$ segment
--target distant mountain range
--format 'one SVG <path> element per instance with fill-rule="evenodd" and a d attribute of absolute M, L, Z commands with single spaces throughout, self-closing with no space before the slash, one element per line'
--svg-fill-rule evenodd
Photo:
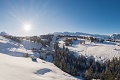
<path fill-rule="evenodd" d="M 104 39 L 109 39 L 107 38 L 114 39 L 120 39 L 120 34 L 117 33 L 109 35 L 104 35 L 96 34 L 92 34 L 79 32 L 74 32 L 76 33 L 72 32 L 55 32 L 52 34 L 61 35 L 67 35 L 80 36 L 91 36 Z"/>
<path fill-rule="evenodd" d="M 110 37 L 110 35 L 106 35 L 94 34 L 85 33 L 79 32 L 74 32 L 76 33 L 72 32 L 55 32 L 52 34 L 61 35 L 66 35 L 79 36 L 91 36 L 101 38 L 105 39 Z"/>
<path fill-rule="evenodd" d="M 120 39 L 120 34 L 117 33 L 109 35 L 104 35 L 96 34 L 92 34 L 80 32 L 55 32 L 51 34 L 58 35 L 66 35 L 79 36 L 91 36 L 104 39 L 109 39 L 107 38 L 114 39 Z M 8 34 L 7 33 L 3 31 L 3 32 L 0 33 L 1 37 L 3 35 L 10 35 Z"/>
<path fill-rule="evenodd" d="M 109 36 L 113 39 L 120 39 L 120 34 L 116 33 Z"/>

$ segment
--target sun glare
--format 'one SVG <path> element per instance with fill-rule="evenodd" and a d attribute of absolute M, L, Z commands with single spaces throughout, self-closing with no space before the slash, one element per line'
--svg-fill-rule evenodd
<path fill-rule="evenodd" d="M 24 30 L 27 31 L 29 31 L 31 29 L 31 25 L 29 24 L 25 24 L 24 26 Z"/>

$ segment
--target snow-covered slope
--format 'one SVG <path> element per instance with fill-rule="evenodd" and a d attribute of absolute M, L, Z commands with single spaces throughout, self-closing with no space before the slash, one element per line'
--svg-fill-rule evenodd
<path fill-rule="evenodd" d="M 0 36 L 0 53 L 2 53 L 13 56 L 19 57 L 23 57 L 23 54 L 26 53 L 32 54 L 33 53 L 25 49 L 23 45 L 19 43 L 13 41 L 9 39 L 3 38 L 5 37 Z"/>
<path fill-rule="evenodd" d="M 31 58 L 24 58 L 23 55 L 25 53 L 33 54 L 34 53 L 29 50 L 26 50 L 23 45 L 15 42 L 11 40 L 5 38 L 1 36 L 0 37 L 0 80 L 77 80 L 77 78 L 75 78 L 72 76 L 64 72 L 58 68 L 52 63 L 44 61 L 40 59 L 37 59 L 37 62 L 32 61 Z"/>
<path fill-rule="evenodd" d="M 43 46 L 42 45 L 41 43 L 35 43 L 28 40 L 22 40 L 21 38 L 21 43 L 24 47 L 26 49 L 30 49 L 35 48 L 39 49 Z M 7 33 L 3 31 L 3 32 L 0 33 L 0 35 L 1 37 L 5 35 L 10 35 L 8 34 Z"/>
<path fill-rule="evenodd" d="M 73 77 L 62 71 L 54 65 L 52 63 L 46 62 L 40 59 L 39 58 L 38 62 L 32 62 L 30 58 L 15 57 L 6 55 L 1 53 L 0 54 L 0 66 L 1 64 L 0 69 L 0 80 L 77 80 L 77 79 Z"/>
<path fill-rule="evenodd" d="M 96 43 L 91 43 L 88 41 L 87 40 L 85 45 L 81 45 L 80 43 L 80 40 L 79 40 L 75 41 L 75 43 L 71 46 L 65 46 L 68 47 L 69 50 L 75 52 L 74 56 L 75 54 L 76 58 L 77 56 L 82 54 L 88 56 L 94 56 L 96 60 L 113 59 L 111 58 L 115 57 L 119 57 L 120 55 L 120 46 L 117 46 L 115 42 L 110 42 Z M 61 48 L 63 46 L 64 42 L 62 40 L 64 39 L 60 39 L 59 41 Z"/>
<path fill-rule="evenodd" d="M 28 40 L 21 40 L 21 44 L 23 45 L 25 49 L 33 49 L 34 48 L 39 49 L 43 46 L 42 45 L 41 43 L 37 43 L 31 42 Z"/>

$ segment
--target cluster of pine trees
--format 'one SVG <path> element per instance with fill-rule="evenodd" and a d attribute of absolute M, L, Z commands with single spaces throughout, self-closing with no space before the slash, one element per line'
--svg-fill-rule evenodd
<path fill-rule="evenodd" d="M 31 37 L 30 40 L 36 42 L 40 43 L 44 46 L 42 47 L 46 47 L 46 45 L 50 46 L 50 43 L 52 40 L 53 35 L 41 35 L 40 37 L 36 36 Z"/>
<path fill-rule="evenodd" d="M 4 35 L 4 37 L 12 40 L 20 43 L 21 41 L 19 37 L 12 36 Z"/>
<path fill-rule="evenodd" d="M 101 64 L 97 62 L 94 64 L 90 65 L 90 67 L 86 69 L 84 73 L 83 72 L 83 77 L 87 80 L 93 79 L 94 77 L 94 79 L 107 80 L 120 80 L 120 57 L 118 58 L 114 57 L 116 58 L 114 58 L 110 61 L 111 60 L 108 60 Z"/>
<path fill-rule="evenodd" d="M 66 38 L 64 41 L 66 46 L 72 45 L 74 42 L 75 40 L 76 42 L 77 38 Z"/>
<path fill-rule="evenodd" d="M 54 60 L 53 58 L 54 62 L 54 64 L 62 70 L 70 74 L 75 76 L 79 76 L 80 75 L 79 71 L 76 66 L 75 63 L 76 65 L 77 60 L 76 59 L 68 49 L 63 46 L 63 50 L 62 48 L 59 48 L 58 43 L 55 43 L 54 47 L 55 49 L 55 53 L 53 55 Z"/>
<path fill-rule="evenodd" d="M 43 41 L 40 37 L 36 36 L 31 36 L 33 37 L 28 37 L 30 38 L 26 40 L 30 40 L 32 42 L 33 41 L 35 43 L 40 43 L 45 47 L 47 46 L 45 45 L 50 45 L 50 40 L 51 42 L 52 37 L 48 37 L 48 41 L 44 40 Z M 47 37 L 47 36 L 46 35 L 46 37 Z"/>
<path fill-rule="evenodd" d="M 72 52 L 68 50 L 70 49 L 68 49 L 63 46 L 63 48 L 60 48 L 57 42 L 54 46 L 55 52 L 53 55 L 54 60 L 54 64 L 62 70 L 74 76 L 79 76 L 81 71 L 83 73 L 82 77 L 86 79 L 85 80 L 99 79 L 102 80 L 120 80 L 120 58 L 113 58 L 112 60 L 108 60 L 103 63 L 100 63 L 96 61 L 95 60 L 91 55 L 91 57 L 87 57 L 86 59 L 86 57 L 82 55 L 78 56 L 78 58 L 75 58 L 73 54 L 75 53 Z"/>
<path fill-rule="evenodd" d="M 49 39 L 47 40 L 52 41 L 52 39 L 54 35 L 46 34 L 48 35 L 40 35 L 40 38 L 45 39 Z"/>

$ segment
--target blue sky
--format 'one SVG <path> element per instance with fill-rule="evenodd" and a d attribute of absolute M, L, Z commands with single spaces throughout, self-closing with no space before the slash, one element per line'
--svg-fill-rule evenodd
<path fill-rule="evenodd" d="M 56 32 L 62 32 L 66 31 L 71 32 L 81 32 L 97 34 L 105 34 L 120 33 L 120 1 L 118 0 L 0 0 L 0 31 L 4 31 L 10 34 L 15 35 L 21 36 L 30 35 L 36 35 L 49 33 Z M 26 32 L 23 28 L 26 23 L 31 25 L 31 30 L 28 32 Z"/>

